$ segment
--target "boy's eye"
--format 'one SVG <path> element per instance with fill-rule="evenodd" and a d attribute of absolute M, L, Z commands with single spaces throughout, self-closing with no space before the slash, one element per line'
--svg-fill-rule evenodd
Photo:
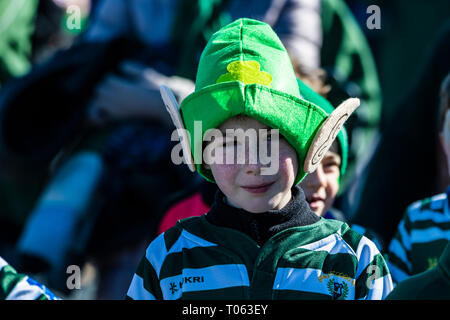
<path fill-rule="evenodd" d="M 323 163 L 323 167 L 326 172 L 339 171 L 340 164 L 336 161 L 329 161 L 331 162 L 327 162 Z"/>

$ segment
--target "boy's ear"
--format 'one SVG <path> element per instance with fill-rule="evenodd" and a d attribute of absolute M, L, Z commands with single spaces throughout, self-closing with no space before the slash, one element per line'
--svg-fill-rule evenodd
<path fill-rule="evenodd" d="M 349 98 L 342 103 L 330 114 L 318 131 L 313 141 L 312 142 L 305 159 L 304 166 L 304 171 L 307 173 L 313 172 L 321 162 L 325 154 L 329 149 L 344 124 L 349 117 L 356 109 L 360 104 L 360 100 L 357 98 Z"/>
<path fill-rule="evenodd" d="M 178 133 L 183 152 L 184 161 L 192 172 L 196 171 L 192 155 L 190 141 L 188 132 L 185 128 L 183 120 L 180 113 L 180 108 L 176 99 L 170 88 L 163 85 L 160 88 L 160 92 L 166 108 L 169 113 L 173 123 L 177 129 Z"/>

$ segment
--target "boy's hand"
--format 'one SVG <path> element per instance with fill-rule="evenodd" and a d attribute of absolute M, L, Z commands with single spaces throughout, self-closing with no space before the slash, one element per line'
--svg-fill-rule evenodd
<path fill-rule="evenodd" d="M 176 76 L 172 76 L 168 77 L 158 72 L 152 68 L 130 61 L 125 61 L 122 65 L 121 69 L 126 75 L 136 79 L 139 82 L 143 83 L 143 85 L 147 85 L 149 88 L 159 90 L 162 85 L 169 87 L 175 95 L 180 105 L 181 101 L 195 90 L 195 85 L 191 80 L 184 78 Z"/>
<path fill-rule="evenodd" d="M 113 121 L 135 118 L 147 118 L 156 119 L 169 124 L 170 120 L 161 98 L 159 89 L 161 85 L 165 85 L 171 88 L 175 93 L 179 102 L 194 90 L 194 84 L 189 80 L 175 76 L 168 77 L 159 73 L 151 68 L 131 62 L 126 61 L 121 66 L 122 75 L 108 74 L 98 86 L 95 91 L 94 97 L 88 109 L 88 118 L 94 124 L 101 125 Z"/>

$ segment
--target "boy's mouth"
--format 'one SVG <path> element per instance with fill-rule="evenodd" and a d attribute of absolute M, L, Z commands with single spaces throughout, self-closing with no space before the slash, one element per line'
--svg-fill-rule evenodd
<path fill-rule="evenodd" d="M 256 185 L 242 186 L 243 189 L 251 193 L 260 194 L 260 193 L 264 193 L 269 190 L 269 189 L 274 183 L 275 182 L 271 182 L 269 183 L 260 184 Z"/>
<path fill-rule="evenodd" d="M 307 197 L 307 199 L 306 199 L 312 211 L 319 209 L 324 205 L 325 199 L 321 198 L 323 197 L 315 196 L 310 196 L 312 197 Z"/>

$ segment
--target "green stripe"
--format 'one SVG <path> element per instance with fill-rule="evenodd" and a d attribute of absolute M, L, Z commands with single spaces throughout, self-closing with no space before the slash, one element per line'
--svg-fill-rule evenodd
<path fill-rule="evenodd" d="M 342 228 L 341 231 L 341 236 L 346 243 L 350 246 L 355 253 L 357 252 L 358 246 L 362 238 L 362 235 L 347 226 L 347 228 Z"/>
<path fill-rule="evenodd" d="M 409 250 L 407 250 L 404 244 L 404 240 L 408 240 L 409 241 L 411 240 L 411 236 L 408 229 L 407 238 L 408 239 L 404 239 L 401 232 L 399 231 L 396 232 L 394 236 L 394 240 L 395 238 L 400 244 L 405 251 L 406 252 L 407 252 L 408 254 Z M 392 240 L 391 241 L 392 243 Z"/>
<path fill-rule="evenodd" d="M 287 260 L 280 261 L 279 267 L 287 268 L 290 267 L 300 269 L 309 268 L 321 270 L 326 274 L 333 272 L 337 272 L 342 273 L 351 278 L 355 278 L 356 270 L 358 262 L 357 257 L 351 254 L 343 253 L 331 254 L 325 251 L 314 251 L 298 248 L 289 252 L 289 256 L 285 256 Z"/>
<path fill-rule="evenodd" d="M 410 213 L 409 208 L 404 215 L 402 219 L 404 223 L 404 228 L 408 234 L 409 232 L 410 234 L 411 226 L 412 228 L 412 223 L 410 217 L 410 215 L 414 215 L 415 214 L 411 212 Z"/>
<path fill-rule="evenodd" d="M 424 230 L 422 229 L 427 229 L 433 227 L 437 227 L 443 230 L 449 230 L 450 228 L 450 222 L 436 222 L 432 220 L 422 220 L 418 221 L 415 221 L 412 225 L 411 230 L 417 229 Z"/>
<path fill-rule="evenodd" d="M 228 256 L 225 252 L 225 250 L 214 247 L 196 247 L 189 249 L 185 249 L 181 252 L 169 254 L 162 265 L 159 278 L 161 280 L 165 278 L 175 276 L 181 274 L 183 269 L 187 268 L 191 268 L 195 269 L 208 267 L 216 265 L 229 264 L 234 264 L 238 263 L 235 258 Z"/>
<path fill-rule="evenodd" d="M 250 300 L 267 300 L 272 299 L 272 295 L 273 291 L 272 289 L 274 284 L 276 273 L 274 272 L 267 272 L 257 269 L 256 269 L 253 275 L 253 277 L 250 283 Z"/>
<path fill-rule="evenodd" d="M 0 300 L 2 300 L 6 299 L 9 294 L 14 288 L 25 276 L 17 273 L 14 268 L 9 265 L 5 265 L 0 271 Z"/>
<path fill-rule="evenodd" d="M 249 278 L 251 278 L 251 273 L 258 254 L 260 250 L 260 246 L 252 239 L 247 235 L 239 231 L 232 229 L 213 225 L 207 221 L 204 215 L 204 216 L 192 218 L 192 220 L 188 219 L 182 221 L 182 226 L 189 232 L 207 241 L 220 244 L 220 249 L 226 251 L 229 256 L 246 265 L 247 269 L 249 272 Z"/>
<path fill-rule="evenodd" d="M 322 239 L 332 234 L 336 233 L 341 226 L 343 222 L 321 218 L 319 221 L 311 225 L 303 227 L 295 227 L 283 230 L 268 240 L 263 248 L 264 251 L 260 254 L 256 264 L 262 270 L 269 272 L 274 272 L 278 262 L 281 257 L 288 249 L 300 247 Z"/>
<path fill-rule="evenodd" d="M 369 290 L 367 285 L 367 281 L 369 277 L 374 280 L 381 278 L 389 274 L 389 271 L 382 255 L 380 254 L 376 254 L 371 262 L 366 267 L 362 272 L 360 276 L 356 281 L 355 288 L 355 299 L 360 299 L 364 297 L 368 294 Z M 376 266 L 378 271 L 374 271 L 372 266 Z"/>
<path fill-rule="evenodd" d="M 49 300 L 47 296 L 43 294 L 42 294 L 35 300 L 42 300 L 40 301 L 45 300 Z"/>
<path fill-rule="evenodd" d="M 178 222 L 175 227 L 168 229 L 163 235 L 166 248 L 167 251 L 171 250 L 170 249 L 176 242 L 180 236 L 182 231 L 182 229 L 179 225 Z"/>
<path fill-rule="evenodd" d="M 410 274 L 410 272 L 407 266 L 394 252 L 390 252 L 389 255 L 389 262 L 394 265 L 399 269 L 407 274 Z"/>
<path fill-rule="evenodd" d="M 136 273 L 139 276 L 143 279 L 144 289 L 151 293 L 157 300 L 163 298 L 163 296 L 159 284 L 159 280 L 155 271 L 150 263 L 145 256 L 141 260 L 138 266 Z"/>

